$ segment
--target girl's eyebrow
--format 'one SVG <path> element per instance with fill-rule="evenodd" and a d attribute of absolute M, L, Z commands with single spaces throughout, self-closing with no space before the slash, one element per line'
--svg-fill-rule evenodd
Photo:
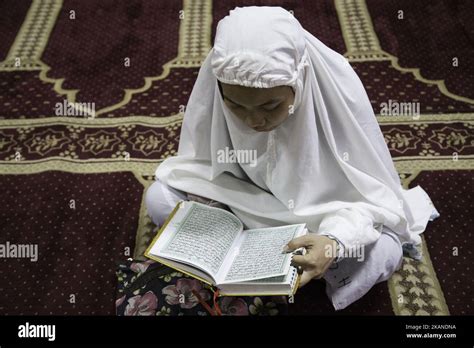
<path fill-rule="evenodd" d="M 256 105 L 259 106 L 265 106 L 263 105 L 271 104 L 277 101 L 279 101 L 281 100 L 277 98 L 273 98 L 268 101 L 260 105 Z M 233 103 L 237 105 L 241 105 L 237 103 L 232 100 L 231 99 L 224 95 L 224 99 L 226 99 Z"/>

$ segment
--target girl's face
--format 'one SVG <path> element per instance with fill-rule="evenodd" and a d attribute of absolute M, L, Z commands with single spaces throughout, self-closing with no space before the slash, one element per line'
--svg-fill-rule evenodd
<path fill-rule="evenodd" d="M 289 86 L 279 86 L 271 88 L 255 88 L 238 85 L 225 84 L 218 81 L 221 87 L 221 94 L 225 104 L 235 116 L 241 120 L 248 126 L 258 132 L 267 132 L 273 130 L 285 121 L 288 117 L 290 113 L 290 107 L 294 102 L 294 90 Z"/>

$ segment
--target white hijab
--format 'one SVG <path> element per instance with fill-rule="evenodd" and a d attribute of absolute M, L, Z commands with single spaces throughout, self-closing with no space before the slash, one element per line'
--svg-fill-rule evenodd
<path fill-rule="evenodd" d="M 178 156 L 168 158 L 155 170 L 157 179 L 177 189 L 226 203 L 247 228 L 253 228 L 305 222 L 311 231 L 335 236 L 347 247 L 375 242 L 380 236 L 382 225 L 389 227 L 398 235 L 402 243 L 421 243 L 419 234 L 423 232 L 431 215 L 436 211 L 425 191 L 418 186 L 408 191 L 402 188 L 387 147 L 365 90 L 358 76 L 344 57 L 326 46 L 303 28 L 293 15 L 281 7 L 237 7 L 218 23 L 214 47 L 209 53 L 200 70 L 186 109 L 179 142 Z M 243 124 L 224 103 L 217 84 L 217 79 L 224 83 L 260 88 L 289 85 L 295 90 L 294 111 L 285 122 L 271 132 L 257 132 Z M 217 152 L 226 148 L 237 150 L 257 150 L 257 166 L 246 163 L 220 163 Z"/>

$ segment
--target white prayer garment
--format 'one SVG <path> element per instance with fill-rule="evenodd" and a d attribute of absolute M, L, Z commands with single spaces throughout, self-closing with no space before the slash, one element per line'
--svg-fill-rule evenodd
<path fill-rule="evenodd" d="M 301 26 L 297 19 L 282 7 L 250 6 L 237 7 L 218 23 L 214 45 L 201 67 L 185 111 L 177 156 L 168 158 L 156 169 L 156 178 L 173 188 L 225 203 L 239 217 L 248 229 L 289 224 L 306 223 L 311 232 L 333 236 L 342 243 L 345 249 L 375 243 L 381 235 L 384 225 L 397 235 L 401 244 L 421 244 L 420 233 L 425 231 L 428 221 L 439 216 L 428 195 L 420 186 L 407 190 L 402 187 L 367 94 L 358 76 L 344 57 L 326 46 Z M 269 132 L 256 132 L 238 119 L 224 103 L 216 81 L 256 88 L 268 88 L 278 86 L 291 86 L 295 92 L 294 112 L 275 129 Z M 218 154 L 227 149 L 257 151 L 257 163 L 240 163 L 218 160 Z"/>
<path fill-rule="evenodd" d="M 344 57 L 326 46 L 303 28 L 293 15 L 281 7 L 237 7 L 218 23 L 214 45 L 202 65 L 185 111 L 177 156 L 167 158 L 156 170 L 156 181 L 147 192 L 147 207 L 154 221 L 160 224 L 179 199 L 185 199 L 185 191 L 226 204 L 248 229 L 302 223 L 306 223 L 310 232 L 330 236 L 341 243 L 342 260 L 335 263 L 325 275 L 327 293 L 336 310 L 344 308 L 361 297 L 376 283 L 388 279 L 401 265 L 403 248 L 421 244 L 420 234 L 425 231 L 428 221 L 440 216 L 427 194 L 419 185 L 407 191 L 402 187 L 367 94 L 358 76 Z M 291 86 L 295 93 L 293 111 L 283 123 L 269 132 L 258 132 L 250 128 L 225 105 L 217 81 L 224 83 L 257 88 Z M 348 251 L 361 249 L 366 252 L 363 261 L 344 256 Z M 247 153 L 246 161 L 235 161 Z"/>

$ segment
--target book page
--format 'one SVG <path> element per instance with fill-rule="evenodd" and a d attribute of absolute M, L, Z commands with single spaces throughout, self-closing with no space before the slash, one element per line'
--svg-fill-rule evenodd
<path fill-rule="evenodd" d="M 252 281 L 244 282 L 245 283 L 281 283 L 285 282 L 286 279 L 289 278 L 290 272 L 289 274 L 280 276 L 264 278 L 253 280 Z"/>
<path fill-rule="evenodd" d="M 227 270 L 223 283 L 239 282 L 286 275 L 289 271 L 291 258 L 291 254 L 282 254 L 282 249 L 284 245 L 301 234 L 304 229 L 304 224 L 296 224 L 298 225 L 283 226 L 279 227 L 249 230 L 243 232 L 243 239 L 229 269 Z M 269 281 L 275 281 L 275 278 Z"/>
<path fill-rule="evenodd" d="M 167 240 L 165 245 L 161 249 L 161 255 L 170 257 L 177 260 L 182 260 L 188 263 L 196 265 L 206 271 L 214 277 L 218 271 L 235 238 L 242 228 L 242 224 L 239 219 L 229 212 L 194 202 L 192 202 L 190 207 L 183 219 L 181 221 L 174 223 L 175 231 L 173 235 Z"/>

